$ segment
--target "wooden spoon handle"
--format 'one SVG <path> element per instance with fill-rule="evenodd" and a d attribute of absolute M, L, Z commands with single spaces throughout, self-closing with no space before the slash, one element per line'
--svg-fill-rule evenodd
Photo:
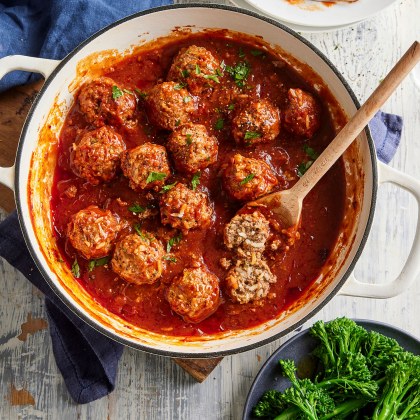
<path fill-rule="evenodd" d="M 307 171 L 303 177 L 292 187 L 291 192 L 303 199 L 313 187 L 340 157 L 368 123 L 401 82 L 409 73 L 420 60 L 420 43 L 415 41 L 362 106 L 359 109 Z"/>

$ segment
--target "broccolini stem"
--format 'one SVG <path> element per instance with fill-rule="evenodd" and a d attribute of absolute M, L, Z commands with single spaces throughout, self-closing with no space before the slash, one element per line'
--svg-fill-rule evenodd
<path fill-rule="evenodd" d="M 351 400 L 348 400 L 344 402 L 339 405 L 330 413 L 320 418 L 322 419 L 319 420 L 326 420 L 336 418 L 336 416 L 341 416 L 338 418 L 343 418 L 344 416 L 349 414 L 353 412 L 354 411 L 358 410 L 367 404 L 367 401 L 363 399 L 355 399 Z"/>

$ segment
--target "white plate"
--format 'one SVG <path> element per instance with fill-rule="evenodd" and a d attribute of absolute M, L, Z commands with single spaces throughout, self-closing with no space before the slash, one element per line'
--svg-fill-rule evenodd
<path fill-rule="evenodd" d="M 328 32 L 344 28 L 349 26 L 349 24 L 337 26 L 319 27 L 299 25 L 284 21 L 271 15 L 263 13 L 262 11 L 252 6 L 245 0 L 230 0 L 231 3 L 236 6 L 253 12 L 261 15 L 270 17 L 274 18 L 282 23 L 291 29 L 297 32 L 306 33 L 315 33 Z M 354 22 L 350 24 L 356 24 L 358 22 Z"/>
<path fill-rule="evenodd" d="M 320 2 L 309 0 L 304 0 L 299 4 L 291 4 L 286 0 L 245 0 L 250 5 L 270 16 L 283 21 L 304 26 L 319 27 L 341 26 L 346 25 L 363 20 L 379 12 L 394 3 L 397 0 L 359 0 L 354 3 L 338 3 L 329 7 Z"/>

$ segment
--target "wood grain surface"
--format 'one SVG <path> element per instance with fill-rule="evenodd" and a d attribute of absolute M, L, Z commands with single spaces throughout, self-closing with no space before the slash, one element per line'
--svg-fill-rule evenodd
<path fill-rule="evenodd" d="M 116 390 L 105 398 L 86 405 L 76 405 L 68 395 L 62 378 L 55 364 L 48 332 L 42 320 L 46 318 L 42 295 L 5 261 L 0 261 L 0 419 L 117 419 L 221 420 L 240 419 L 248 391 L 256 374 L 273 351 L 295 332 L 272 343 L 253 350 L 223 358 L 203 383 L 199 383 L 170 359 L 126 348 L 120 363 Z M 350 27 L 333 32 L 302 35 L 318 47 L 337 67 L 347 80 L 359 99 L 365 100 L 396 61 L 420 34 L 418 19 L 420 12 L 420 0 L 397 1 L 390 7 L 376 16 Z M 416 202 L 410 195 L 394 186 L 386 185 L 379 189 L 375 218 L 368 242 L 355 270 L 357 278 L 370 282 L 386 282 L 392 280 L 400 271 L 409 251 L 414 235 L 417 212 Z M 388 300 L 378 300 L 337 296 L 303 327 L 308 326 L 318 319 L 328 320 L 343 315 L 355 318 L 376 320 L 392 324 L 420 338 L 420 285 L 418 279 L 404 294 Z M 384 111 L 396 113 L 404 117 L 404 128 L 400 147 L 390 165 L 420 179 L 420 90 L 415 85 L 412 78 L 408 78 L 383 107 Z M 0 165 L 11 165 L 13 158 L 13 147 L 17 139 L 10 132 L 10 123 L 24 117 L 15 111 L 4 114 L 0 116 Z M 5 189 L 0 191 L 0 201 L 14 203 L 4 195 Z M 29 92 L 20 88 L 11 95 L 25 95 Z M 0 218 L 4 218 L 8 211 L 1 211 Z M 187 0 L 181 0 L 176 3 L 193 3 Z M 230 4 L 222 0 L 215 3 Z"/>

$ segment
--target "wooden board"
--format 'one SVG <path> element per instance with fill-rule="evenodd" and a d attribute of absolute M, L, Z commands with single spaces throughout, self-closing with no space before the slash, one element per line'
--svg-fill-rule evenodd
<path fill-rule="evenodd" d="M 28 112 L 42 85 L 42 81 L 31 84 L 10 89 L 10 90 L 0 94 L 0 166 L 5 167 L 12 166 L 14 162 L 17 147 L 21 130 Z M 213 359 L 173 359 L 174 361 L 199 382 L 203 382 L 223 358 L 215 358 Z M 14 193 L 2 185 L 0 185 L 0 207 L 10 213 L 15 207 Z"/>

